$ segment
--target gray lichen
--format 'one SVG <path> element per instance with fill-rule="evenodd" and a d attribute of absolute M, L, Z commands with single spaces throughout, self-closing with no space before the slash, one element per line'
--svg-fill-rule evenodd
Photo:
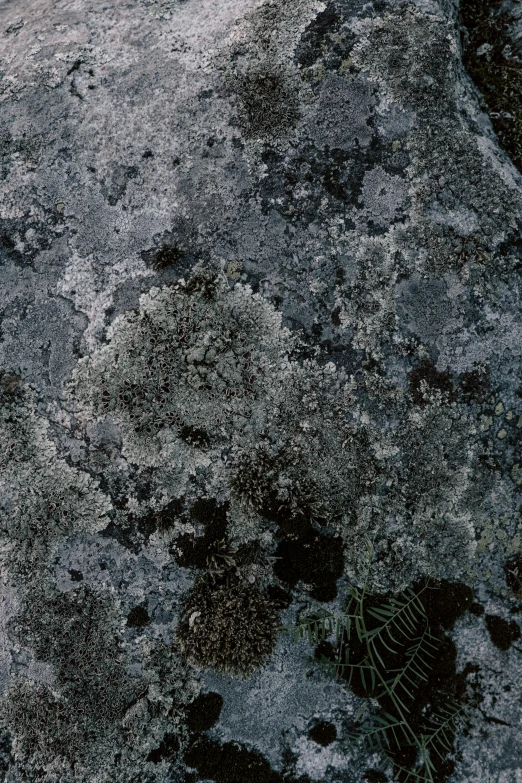
<path fill-rule="evenodd" d="M 79 530 L 92 531 L 104 529 L 108 522 L 107 514 L 111 507 L 109 499 L 100 491 L 96 482 L 86 473 L 70 467 L 65 460 L 58 458 L 56 447 L 48 435 L 49 423 L 35 412 L 33 397 L 29 391 L 17 385 L 12 391 L 4 391 L 0 401 L 0 479 L 2 491 L 2 502 L 0 506 L 0 519 L 2 542 L 2 557 L 12 578 L 20 580 L 27 586 L 38 571 L 45 568 L 54 547 L 65 537 Z M 8 375 L 3 374 L 4 389 Z"/>

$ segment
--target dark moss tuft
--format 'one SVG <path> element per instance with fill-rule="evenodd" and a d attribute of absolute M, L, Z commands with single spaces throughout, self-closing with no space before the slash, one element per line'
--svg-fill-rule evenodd
<path fill-rule="evenodd" d="M 521 634 L 521 630 L 517 623 L 513 621 L 509 622 L 498 616 L 486 614 L 485 616 L 486 624 L 491 640 L 496 647 L 501 650 L 508 650 L 513 642 L 520 638 Z"/>
<path fill-rule="evenodd" d="M 292 594 L 277 585 L 269 585 L 266 590 L 268 596 L 275 606 L 283 610 L 287 608 L 292 602 Z"/>
<path fill-rule="evenodd" d="M 476 616 L 480 616 L 484 615 L 485 611 L 484 607 L 480 604 L 476 602 L 473 602 L 469 608 L 469 612 L 474 615 Z"/>
<path fill-rule="evenodd" d="M 161 531 L 166 531 L 172 527 L 176 519 L 180 517 L 184 509 L 183 498 L 177 498 L 172 501 L 160 511 L 155 513 L 154 516 L 155 529 Z"/>
<path fill-rule="evenodd" d="M 309 737 L 318 744 L 325 747 L 333 743 L 337 738 L 337 732 L 336 728 L 333 724 L 326 721 L 320 721 L 313 726 L 308 733 Z"/>
<path fill-rule="evenodd" d="M 142 606 L 135 606 L 129 613 L 127 617 L 127 626 L 134 628 L 141 628 L 146 626 L 150 622 L 150 618 L 148 613 L 146 609 Z"/>
<path fill-rule="evenodd" d="M 186 720 L 189 731 L 193 733 L 198 734 L 211 729 L 217 722 L 219 718 L 223 704 L 223 699 L 221 695 L 214 692 L 204 694 L 200 694 L 194 702 L 187 707 L 186 714 Z"/>
<path fill-rule="evenodd" d="M 275 645 L 279 621 L 278 612 L 266 594 L 253 585 L 246 585 L 235 577 L 230 577 L 221 584 L 215 584 L 207 578 L 200 579 L 185 599 L 177 632 L 177 637 L 181 648 L 192 664 L 203 669 L 213 669 L 246 678 L 257 668 L 266 662 Z"/>
<path fill-rule="evenodd" d="M 194 567 L 202 570 L 207 568 L 207 561 L 214 551 L 218 542 L 226 541 L 227 513 L 227 504 L 219 505 L 212 499 L 203 498 L 197 500 L 189 511 L 193 520 L 205 526 L 204 535 L 197 537 L 186 534 L 179 537 L 174 544 L 173 551 L 179 564 L 183 567 Z"/>

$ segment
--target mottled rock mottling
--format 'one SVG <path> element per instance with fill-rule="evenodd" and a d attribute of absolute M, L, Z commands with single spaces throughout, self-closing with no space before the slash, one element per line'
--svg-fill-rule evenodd
<path fill-rule="evenodd" d="M 473 587 L 475 602 L 450 633 L 458 669 L 473 705 L 467 731 L 460 732 L 449 783 L 517 783 L 521 778 L 518 619 L 522 468 L 521 175 L 500 144 L 465 68 L 456 0 L 118 0 L 109 7 L 98 0 L 0 0 L 0 555 L 2 582 L 0 605 L 0 778 L 9 783 L 142 783 L 193 782 L 208 772 L 219 783 L 239 783 L 233 774 L 280 782 L 392 780 L 392 769 L 381 754 L 350 742 L 354 721 L 375 708 L 309 662 L 306 646 L 275 635 L 275 623 L 314 610 L 343 611 L 349 580 L 382 595 L 427 578 L 457 580 Z M 198 589 L 220 601 L 253 650 L 250 664 L 228 628 L 212 650 L 199 632 Z M 198 708 L 212 698 L 213 721 L 201 723 Z M 193 624 L 205 656 L 189 648 Z M 257 600 L 268 622 L 250 619 Z M 207 599 L 205 623 L 216 632 Z"/>

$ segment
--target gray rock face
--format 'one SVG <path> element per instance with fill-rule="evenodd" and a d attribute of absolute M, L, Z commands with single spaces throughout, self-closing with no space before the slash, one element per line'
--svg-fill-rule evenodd
<path fill-rule="evenodd" d="M 518 624 L 520 606 L 522 445 L 520 221 L 522 177 L 501 147 L 463 65 L 456 3 L 449 0 L 135 0 L 131 2 L 0 0 L 0 552 L 2 583 L 0 618 L 0 774 L 7 783 L 98 783 L 344 781 L 424 780 L 518 783 L 521 777 Z M 448 749 L 431 779 L 419 759 L 353 742 L 353 728 L 384 709 L 375 689 L 354 686 L 316 670 L 306 645 L 281 634 L 270 656 L 254 596 L 287 625 L 314 611 L 344 612 L 350 583 L 376 596 L 403 596 L 427 581 L 468 602 L 428 616 L 446 669 L 433 676 L 423 705 L 468 703 L 466 716 L 449 729 Z M 258 670 L 249 678 L 234 677 L 234 637 L 190 603 L 199 594 L 215 595 L 225 585 L 231 592 L 218 621 L 249 641 Z M 231 660 L 217 672 L 189 652 L 193 627 L 216 645 L 212 660 Z M 258 621 L 259 651 L 243 626 Z"/>

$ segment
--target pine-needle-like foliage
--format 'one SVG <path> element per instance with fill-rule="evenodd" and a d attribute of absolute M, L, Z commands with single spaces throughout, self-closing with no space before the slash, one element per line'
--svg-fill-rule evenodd
<path fill-rule="evenodd" d="M 445 696 L 441 705 L 441 693 L 431 699 L 435 663 L 445 638 L 438 628 L 432 629 L 425 605 L 428 592 L 436 588 L 427 581 L 415 589 L 408 588 L 398 595 L 386 597 L 372 595 L 363 587 L 350 586 L 346 613 L 339 615 L 324 611 L 318 612 L 285 629 L 293 634 L 294 640 L 306 639 L 316 647 L 316 656 L 322 665 L 344 681 L 356 694 L 367 700 L 360 715 L 354 721 L 354 738 L 364 739 L 372 750 L 381 750 L 393 762 L 395 774 L 401 783 L 438 783 L 447 777 L 447 757 L 452 754 L 458 725 L 465 716 L 469 705 Z M 368 710 L 369 701 L 379 705 L 378 710 Z M 368 554 L 371 562 L 372 550 L 368 544 Z"/>

